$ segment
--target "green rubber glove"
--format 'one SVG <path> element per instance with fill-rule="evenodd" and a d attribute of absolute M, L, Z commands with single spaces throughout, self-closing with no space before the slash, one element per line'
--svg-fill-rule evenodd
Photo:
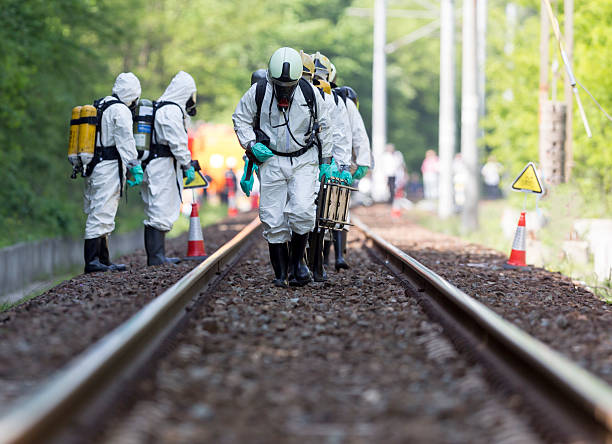
<path fill-rule="evenodd" d="M 186 184 L 187 185 L 194 181 L 195 179 L 195 170 L 193 166 L 191 166 L 186 170 L 184 171 L 186 179 L 185 185 Z"/>
<path fill-rule="evenodd" d="M 270 149 L 263 144 L 261 143 L 256 143 L 256 144 L 252 146 L 251 150 L 252 152 L 259 161 L 263 163 L 264 162 L 274 155 L 270 150 Z"/>
<path fill-rule="evenodd" d="M 345 181 L 349 186 L 353 183 L 353 177 L 350 172 L 345 170 L 341 172 L 339 177 L 340 179 Z"/>
<path fill-rule="evenodd" d="M 340 177 L 340 174 L 337 163 L 336 164 L 335 159 L 332 159 L 331 166 L 331 173 L 332 177 Z"/>
<path fill-rule="evenodd" d="M 367 173 L 369 169 L 369 167 L 365 166 L 358 166 L 357 170 L 353 173 L 353 179 L 355 180 L 359 180 L 363 178 Z"/>
<path fill-rule="evenodd" d="M 319 177 L 319 181 L 323 181 L 325 179 L 323 178 L 327 178 L 331 177 L 331 173 L 332 167 L 330 164 L 322 164 L 319 166 L 320 170 Z"/>
<path fill-rule="evenodd" d="M 141 184 L 143 177 L 143 171 L 141 165 L 135 165 L 128 170 L 131 174 L 134 180 L 127 180 L 127 185 L 128 183 L 129 187 L 133 187 Z"/>
<path fill-rule="evenodd" d="M 253 166 L 250 179 L 248 180 L 246 179 L 248 166 L 249 161 L 246 159 L 242 177 L 240 181 L 240 185 L 243 192 L 249 197 L 253 187 L 254 181 L 254 176 L 258 170 L 258 166 L 253 164 Z"/>

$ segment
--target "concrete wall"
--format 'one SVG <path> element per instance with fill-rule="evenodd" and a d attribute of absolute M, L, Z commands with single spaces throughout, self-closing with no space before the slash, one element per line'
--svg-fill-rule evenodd
<path fill-rule="evenodd" d="M 33 282 L 40 281 L 48 281 L 75 268 L 80 268 L 84 267 L 83 252 L 83 240 L 65 239 L 50 239 L 41 241 L 17 244 L 0 250 L 0 303 L 7 295 L 21 292 L 30 287 Z M 144 249 L 143 228 L 129 233 L 111 235 L 109 245 L 110 253 L 115 257 L 133 252 L 135 249 Z"/>

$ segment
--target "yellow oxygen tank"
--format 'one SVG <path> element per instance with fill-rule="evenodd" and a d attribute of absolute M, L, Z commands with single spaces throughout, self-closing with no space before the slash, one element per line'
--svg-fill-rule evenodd
<path fill-rule="evenodd" d="M 75 106 L 72 110 L 70 125 L 70 130 L 68 150 L 68 161 L 73 165 L 73 170 L 71 178 L 75 179 L 77 172 L 80 168 L 80 160 L 78 154 L 78 138 L 80 119 L 81 106 Z"/>
<path fill-rule="evenodd" d="M 91 105 L 85 105 L 81 107 L 80 117 L 80 121 L 78 133 L 78 153 L 83 169 L 83 174 L 85 173 L 87 165 L 90 163 L 93 158 L 95 146 L 96 129 L 97 119 L 97 109 Z"/>

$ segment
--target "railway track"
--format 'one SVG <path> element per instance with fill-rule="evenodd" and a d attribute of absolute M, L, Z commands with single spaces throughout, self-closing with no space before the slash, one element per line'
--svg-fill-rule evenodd
<path fill-rule="evenodd" d="M 185 320 L 187 310 L 193 299 L 215 283 L 226 265 L 236 261 L 243 250 L 252 240 L 260 225 L 259 219 L 255 219 L 236 236 L 167 290 L 73 361 L 31 396 L 17 403 L 0 421 L 0 443 L 21 443 L 42 442 L 57 434 L 69 420 L 74 425 L 80 422 L 89 423 L 93 417 L 108 407 L 109 391 L 117 396 L 121 382 L 128 380 L 154 355 L 156 348 L 173 333 L 178 325 Z"/>
<path fill-rule="evenodd" d="M 532 415 L 541 415 L 545 435 L 551 440 L 595 442 L 609 441 L 612 422 L 612 394 L 608 386 L 502 319 L 373 233 L 357 219 L 357 226 L 365 237 L 367 246 L 375 256 L 393 270 L 406 287 L 406 293 L 417 298 L 426 311 L 444 326 L 458 347 L 468 351 L 476 361 L 485 361 L 485 367 L 500 381 L 503 389 L 521 393 L 529 402 Z M 134 316 L 92 347 L 30 397 L 20 402 L 4 417 L 0 419 L 1 443 L 38 442 L 60 432 L 68 422 L 71 427 L 95 417 L 103 408 L 101 399 L 109 402 L 108 390 L 117 394 L 123 381 L 136 374 L 137 368 L 150 359 L 159 345 L 184 322 L 193 298 L 222 279 L 225 264 L 236 262 L 258 231 L 259 223 L 256 219 L 227 244 Z M 77 412 L 81 420 L 71 420 Z"/>
<path fill-rule="evenodd" d="M 484 362 L 502 387 L 522 394 L 531 406 L 532 413 L 546 418 L 539 425 L 545 427 L 544 433 L 551 439 L 566 442 L 610 442 L 612 438 L 612 390 L 609 385 L 527 334 L 454 286 L 426 267 L 373 232 L 357 218 L 353 217 L 355 225 L 365 233 L 369 244 L 377 258 L 389 266 L 406 285 L 407 291 L 420 301 L 428 313 L 443 325 L 453 339 L 454 343 L 476 359 Z"/>

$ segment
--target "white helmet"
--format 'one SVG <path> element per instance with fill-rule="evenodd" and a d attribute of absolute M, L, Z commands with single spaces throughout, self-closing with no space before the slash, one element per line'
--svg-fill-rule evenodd
<path fill-rule="evenodd" d="M 336 87 L 335 83 L 336 81 L 337 73 L 336 68 L 334 64 L 330 62 L 330 68 L 329 81 L 331 85 L 332 83 L 332 87 Z"/>
<path fill-rule="evenodd" d="M 298 51 L 288 47 L 284 47 L 275 51 L 270 59 L 268 69 L 268 77 L 273 86 L 279 107 L 284 108 L 288 107 L 296 87 L 302 75 L 302 59 Z"/>

